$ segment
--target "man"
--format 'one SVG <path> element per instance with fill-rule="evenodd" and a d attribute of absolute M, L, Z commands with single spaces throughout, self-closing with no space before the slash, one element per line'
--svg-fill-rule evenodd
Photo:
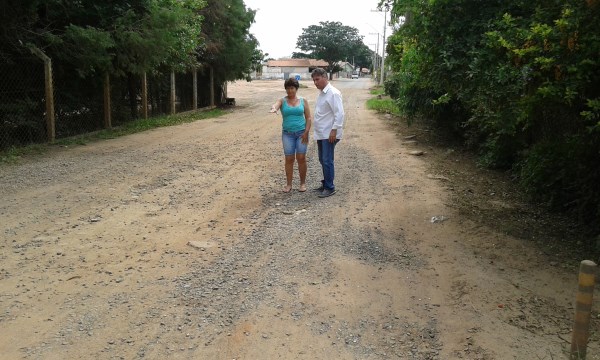
<path fill-rule="evenodd" d="M 341 92 L 336 88 L 329 84 L 327 72 L 321 68 L 317 68 L 312 71 L 311 75 L 315 85 L 320 91 L 316 101 L 315 110 L 313 121 L 314 137 L 317 142 L 319 161 L 322 167 L 323 177 L 321 187 L 313 189 L 319 193 L 318 196 L 322 198 L 328 197 L 336 193 L 334 181 L 335 174 L 334 167 L 334 152 L 336 144 L 341 140 L 343 134 L 344 112 Z"/>

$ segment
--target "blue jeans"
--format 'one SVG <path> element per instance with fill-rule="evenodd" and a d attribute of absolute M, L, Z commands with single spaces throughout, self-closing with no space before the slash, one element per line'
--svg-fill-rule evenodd
<path fill-rule="evenodd" d="M 321 164 L 323 173 L 323 177 L 322 184 L 325 189 L 333 190 L 335 189 L 334 180 L 335 175 L 334 164 L 334 152 L 336 144 L 340 141 L 337 139 L 334 143 L 330 143 L 328 139 L 324 139 L 322 140 L 317 140 L 318 153 L 319 161 Z"/>
<path fill-rule="evenodd" d="M 305 154 L 307 151 L 307 144 L 302 144 L 302 136 L 306 130 L 295 131 L 297 132 L 291 132 L 283 130 L 282 133 L 282 140 L 284 152 L 284 156 L 289 156 L 297 154 Z"/>

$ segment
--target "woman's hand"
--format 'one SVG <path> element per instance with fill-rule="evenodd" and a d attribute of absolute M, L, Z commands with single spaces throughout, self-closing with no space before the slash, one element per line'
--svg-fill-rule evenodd
<path fill-rule="evenodd" d="M 310 131 L 306 130 L 301 137 L 301 142 L 304 144 L 308 144 L 309 138 L 309 132 Z"/>
<path fill-rule="evenodd" d="M 277 114 L 279 109 L 280 109 L 282 105 L 282 101 L 283 100 L 279 99 L 274 104 L 273 103 L 269 112 L 271 113 L 275 113 Z"/>

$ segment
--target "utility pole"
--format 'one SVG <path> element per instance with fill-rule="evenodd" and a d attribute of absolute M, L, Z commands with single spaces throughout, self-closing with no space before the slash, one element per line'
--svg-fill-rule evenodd
<path fill-rule="evenodd" d="M 379 68 L 379 43 L 380 33 L 369 33 L 369 35 L 377 35 L 377 42 L 375 51 L 374 64 L 374 70 L 380 69 Z"/>
<path fill-rule="evenodd" d="M 372 52 L 372 64 L 373 68 L 372 75 L 371 73 L 372 78 L 376 78 L 378 76 L 377 69 L 377 62 L 378 54 L 377 50 L 371 50 Z M 369 46 L 371 46 L 375 47 L 377 45 L 373 43 L 370 43 Z"/>
<path fill-rule="evenodd" d="M 383 30 L 382 51 L 381 63 L 380 76 L 380 85 L 384 84 L 385 75 L 384 77 L 385 71 L 385 43 L 386 39 L 387 17 L 387 12 L 389 9 L 389 2 L 384 3 L 384 26 Z"/>

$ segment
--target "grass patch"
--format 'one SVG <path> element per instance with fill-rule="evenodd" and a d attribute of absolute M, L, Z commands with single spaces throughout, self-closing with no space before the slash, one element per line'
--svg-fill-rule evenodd
<path fill-rule="evenodd" d="M 46 151 L 48 145 L 38 144 L 35 144 L 26 146 L 22 147 L 12 147 L 6 150 L 0 152 L 0 164 L 12 164 L 17 163 L 19 159 L 25 156 L 33 155 L 42 154 Z"/>
<path fill-rule="evenodd" d="M 385 92 L 383 87 L 381 86 L 377 86 L 370 89 L 370 94 L 375 95 L 379 95 L 383 96 Z"/>
<path fill-rule="evenodd" d="M 383 86 L 377 86 L 370 88 L 370 94 L 377 97 L 367 100 L 367 109 L 374 110 L 380 113 L 384 113 L 391 114 L 397 116 L 401 116 L 400 111 L 395 101 L 388 96 L 385 95 L 385 90 Z"/>
<path fill-rule="evenodd" d="M 227 114 L 224 110 L 217 108 L 208 111 L 200 110 L 171 115 L 136 120 L 115 128 L 102 130 L 95 132 L 57 140 L 52 144 L 37 144 L 21 147 L 12 147 L 6 150 L 0 152 L 0 164 L 5 164 L 16 163 L 20 158 L 30 155 L 42 154 L 46 152 L 49 146 L 54 145 L 64 146 L 83 145 L 97 140 L 110 139 L 141 132 L 156 128 L 165 127 L 183 124 L 205 119 L 215 118 Z"/>
<path fill-rule="evenodd" d="M 163 127 L 173 126 L 205 119 L 219 117 L 226 113 L 221 109 L 214 109 L 209 111 L 193 111 L 174 115 L 170 115 L 136 120 L 115 128 L 102 130 L 96 132 L 70 138 L 57 140 L 54 144 L 61 145 L 84 145 L 91 141 L 105 139 L 111 139 L 145 131 L 152 129 Z"/>
<path fill-rule="evenodd" d="M 374 110 L 380 113 L 386 113 L 391 114 L 397 116 L 401 116 L 400 111 L 394 100 L 388 97 L 377 96 L 379 97 L 367 100 L 367 109 Z"/>

